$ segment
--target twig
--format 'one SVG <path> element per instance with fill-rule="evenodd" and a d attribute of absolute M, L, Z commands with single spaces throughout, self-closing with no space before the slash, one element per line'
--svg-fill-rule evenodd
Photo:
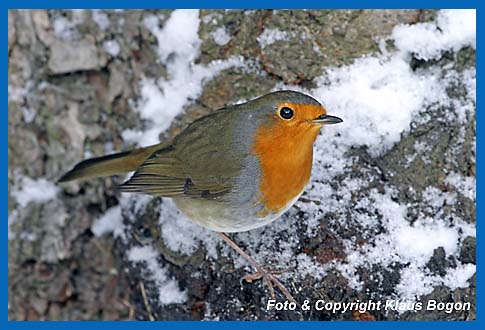
<path fill-rule="evenodd" d="M 145 289 L 143 282 L 140 281 L 139 283 L 140 289 L 143 299 L 150 321 L 155 321 L 155 318 L 153 317 L 150 305 L 149 305 Z"/>

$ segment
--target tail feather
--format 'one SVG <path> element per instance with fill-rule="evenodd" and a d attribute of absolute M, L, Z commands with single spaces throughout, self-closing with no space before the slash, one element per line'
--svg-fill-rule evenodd
<path fill-rule="evenodd" d="M 164 147 L 160 144 L 155 145 L 130 151 L 113 154 L 85 160 L 79 163 L 71 170 L 61 177 L 58 182 L 64 182 L 81 179 L 86 179 L 119 174 L 136 170 L 152 153 Z"/>

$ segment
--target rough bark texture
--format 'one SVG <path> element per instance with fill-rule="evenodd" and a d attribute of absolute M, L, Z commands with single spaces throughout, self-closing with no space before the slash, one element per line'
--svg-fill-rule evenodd
<path fill-rule="evenodd" d="M 90 230 L 91 224 L 110 207 L 118 204 L 119 194 L 114 188 L 121 178 L 115 177 L 66 185 L 57 199 L 44 204 L 29 204 L 23 208 L 16 208 L 14 199 L 9 196 L 9 213 L 17 212 L 9 230 L 17 237 L 9 241 L 9 318 L 13 320 L 56 319 L 201 319 L 208 315 L 222 319 L 288 319 L 292 320 L 373 319 L 475 319 L 475 278 L 469 288 L 452 291 L 444 287 L 437 288 L 427 297 L 447 301 L 471 301 L 472 311 L 449 314 L 428 312 L 397 314 L 333 314 L 326 312 L 305 313 L 265 311 L 263 303 L 268 294 L 261 283 L 241 283 L 243 269 L 235 269 L 231 260 L 220 258 L 216 261 L 206 260 L 203 249 L 189 257 L 173 255 L 160 241 L 157 245 L 173 276 L 188 293 L 188 303 L 160 307 L 155 302 L 155 293 L 140 275 L 140 269 L 126 261 L 127 244 L 110 236 L 98 238 Z M 95 155 L 105 154 L 107 142 L 114 151 L 129 149 L 121 137 L 122 130 L 142 128 L 143 122 L 129 104 L 140 95 L 139 81 L 142 76 L 155 77 L 166 75 L 166 66 L 157 59 L 156 40 L 141 22 L 151 11 L 104 11 L 108 19 L 106 27 L 96 23 L 90 11 L 10 11 L 8 17 L 9 87 L 12 93 L 9 102 L 9 185 L 13 184 L 17 176 L 44 177 L 53 181 L 88 153 Z M 202 18 L 211 15 L 217 24 L 200 23 L 199 35 L 202 40 L 200 64 L 241 54 L 246 59 L 254 59 L 267 74 L 263 76 L 234 69 L 224 71 L 206 84 L 200 99 L 194 101 L 160 138 L 166 139 L 176 134 L 195 118 L 233 102 L 265 94 L 281 82 L 312 88 L 314 78 L 322 74 L 326 68 L 351 63 L 354 59 L 378 50 L 375 38 L 388 35 L 396 24 L 431 20 L 436 14 L 432 11 L 322 11 L 289 11 L 275 16 L 269 11 L 201 11 Z M 417 126 L 385 155 L 373 159 L 364 148 L 350 150 L 360 160 L 362 168 L 379 176 L 373 187 L 389 182 L 397 189 L 401 201 L 419 204 L 419 193 L 431 183 L 443 182 L 444 168 L 470 177 L 476 175 L 471 153 L 475 127 L 473 117 L 469 122 L 464 138 L 459 138 L 459 129 L 438 121 Z M 334 234 L 365 240 L 365 235 L 357 228 L 332 228 L 322 217 L 320 233 L 311 240 L 307 238 L 301 250 L 323 262 L 344 257 Z M 369 299 L 364 292 L 353 292 L 343 277 L 336 271 L 328 274 L 316 293 L 313 278 L 307 278 L 296 298 L 344 301 Z M 161 201 L 154 199 L 133 224 L 133 237 L 155 240 L 160 237 L 156 205 Z M 274 28 L 296 34 L 307 33 L 306 42 L 298 37 L 276 42 L 262 49 L 256 40 L 265 28 Z M 370 280 L 365 287 L 384 296 L 397 284 L 400 264 L 393 271 L 376 269 L 375 273 L 385 273 L 387 280 L 376 289 Z M 475 52 L 468 49 L 440 60 L 440 65 L 459 62 L 465 68 L 475 66 Z M 408 165 L 401 161 L 414 152 L 413 145 L 420 140 L 432 145 L 425 165 L 420 157 Z M 461 243 L 460 259 L 475 264 L 475 237 L 469 237 Z M 68 39 L 55 34 L 54 20 L 64 16 L 75 23 Z M 428 267 L 434 272 L 442 272 L 455 261 L 443 258 L 443 251 L 437 249 Z M 221 47 L 209 36 L 218 26 L 225 26 L 232 39 Z M 463 218 L 475 219 L 475 204 L 466 199 L 458 197 Z M 102 45 L 109 40 L 116 40 L 120 52 L 114 57 Z M 414 187 L 418 194 L 406 194 L 408 186 Z M 141 292 L 141 282 L 149 294 L 146 299 Z M 195 270 L 201 274 L 197 279 L 190 276 Z M 30 237 L 20 237 L 23 232 L 31 233 Z M 416 66 L 427 65 L 416 60 Z M 234 295 L 238 302 L 231 305 Z M 206 303 L 212 308 L 208 314 Z"/>

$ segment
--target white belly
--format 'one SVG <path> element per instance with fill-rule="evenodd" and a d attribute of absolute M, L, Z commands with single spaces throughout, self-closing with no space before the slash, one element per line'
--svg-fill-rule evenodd
<path fill-rule="evenodd" d="M 194 222 L 208 229 L 218 232 L 242 232 L 257 228 L 268 224 L 275 220 L 288 210 L 298 199 L 302 192 L 277 213 L 271 213 L 263 217 L 257 215 L 261 212 L 261 207 L 228 207 L 227 204 L 211 200 L 196 199 L 190 198 L 173 198 L 176 205 L 186 216 Z"/>

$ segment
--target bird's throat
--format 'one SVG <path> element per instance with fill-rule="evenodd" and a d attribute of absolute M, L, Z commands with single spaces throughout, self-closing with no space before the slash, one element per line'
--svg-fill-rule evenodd
<path fill-rule="evenodd" d="M 253 148 L 253 153 L 258 156 L 261 172 L 261 177 L 259 189 L 261 193 L 258 200 L 263 203 L 267 211 L 273 213 L 278 213 L 283 209 L 287 208 L 289 203 L 302 192 L 309 180 L 311 173 L 313 154 L 313 144 L 319 132 L 319 127 L 277 127 L 270 129 L 263 126 L 258 130 Z"/>

